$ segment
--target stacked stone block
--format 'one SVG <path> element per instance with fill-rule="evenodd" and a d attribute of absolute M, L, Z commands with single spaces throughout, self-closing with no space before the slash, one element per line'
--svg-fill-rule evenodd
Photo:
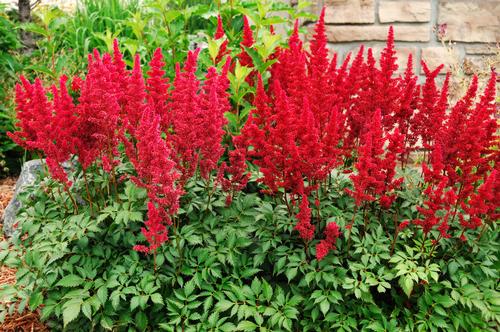
<path fill-rule="evenodd" d="M 443 63 L 447 66 L 460 65 L 465 61 L 471 66 L 479 70 L 479 66 L 484 65 L 484 57 L 494 54 L 500 40 L 500 0 L 324 0 L 320 0 L 316 9 L 317 13 L 324 4 L 326 8 L 325 21 L 327 25 L 326 29 L 330 46 L 343 57 L 349 52 L 355 52 L 361 43 L 374 49 L 376 54 L 383 48 L 389 26 L 394 25 L 396 43 L 399 59 L 400 70 L 404 70 L 408 54 L 413 53 L 416 72 L 421 73 L 420 59 L 424 59 L 431 68 Z M 442 40 L 453 42 L 451 49 L 443 47 L 439 34 L 443 36 Z"/>

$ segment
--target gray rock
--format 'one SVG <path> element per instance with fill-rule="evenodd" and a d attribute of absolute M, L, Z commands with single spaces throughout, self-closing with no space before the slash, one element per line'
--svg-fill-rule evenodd
<path fill-rule="evenodd" d="M 3 231 L 5 235 L 10 237 L 14 232 L 14 226 L 16 222 L 16 217 L 17 213 L 21 207 L 21 203 L 18 198 L 18 195 L 28 186 L 34 184 L 37 178 L 37 175 L 42 168 L 44 161 L 40 159 L 34 159 L 36 160 L 31 160 L 25 163 L 22 168 L 21 173 L 15 187 L 15 191 L 12 199 L 7 206 L 4 212 L 2 220 L 3 224 Z"/>

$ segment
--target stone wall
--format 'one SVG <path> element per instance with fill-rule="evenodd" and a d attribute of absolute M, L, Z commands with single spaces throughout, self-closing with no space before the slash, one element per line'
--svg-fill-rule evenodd
<path fill-rule="evenodd" d="M 413 53 L 416 72 L 421 72 L 420 60 L 424 59 L 431 68 L 443 63 L 448 66 L 459 65 L 465 61 L 471 70 L 484 69 L 484 57 L 493 55 L 500 39 L 500 0 L 318 0 L 317 13 L 324 4 L 326 8 L 325 21 L 327 25 L 326 30 L 331 47 L 343 58 L 348 52 L 355 51 L 361 44 L 374 48 L 375 54 L 383 48 L 389 26 L 394 26 L 400 69 L 404 69 L 408 53 Z M 445 36 L 441 39 L 454 42 L 451 48 L 444 48 L 438 35 Z"/>

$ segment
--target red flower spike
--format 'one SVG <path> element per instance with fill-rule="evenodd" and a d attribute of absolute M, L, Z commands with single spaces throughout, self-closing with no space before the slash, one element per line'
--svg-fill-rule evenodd
<path fill-rule="evenodd" d="M 405 220 L 401 222 L 398 227 L 399 227 L 399 231 L 401 231 L 405 229 L 409 224 L 410 223 L 409 220 Z"/>
<path fill-rule="evenodd" d="M 126 87 L 125 94 L 123 95 L 122 108 L 123 113 L 122 118 L 129 133 L 133 135 L 138 125 L 146 106 L 145 101 L 146 97 L 145 84 L 140 63 L 140 58 L 137 53 L 134 59 L 134 66 L 130 76 L 127 80 L 128 83 Z"/>
<path fill-rule="evenodd" d="M 439 94 L 435 81 L 437 76 L 443 67 L 443 65 L 438 66 L 434 71 L 430 71 L 425 62 L 422 60 L 422 67 L 426 77 L 426 81 L 422 88 L 422 96 L 419 102 L 418 108 L 418 112 L 415 116 L 413 122 L 413 135 L 415 135 L 414 141 L 418 140 L 419 136 L 423 141 L 424 148 L 430 148 L 435 138 L 439 133 L 444 120 L 444 113 L 442 108 L 438 108 L 439 101 L 444 99 L 442 96 L 446 95 L 447 91 L 447 85 L 445 84 L 442 89 L 441 94 Z"/>
<path fill-rule="evenodd" d="M 165 63 L 161 48 L 157 48 L 154 53 L 153 57 L 149 63 L 150 69 L 147 73 L 148 77 L 147 82 L 147 89 L 150 97 L 149 101 L 156 114 L 160 115 L 162 122 L 168 123 L 167 114 L 167 103 L 169 96 L 169 79 L 165 77 L 165 71 L 164 69 Z"/>
<path fill-rule="evenodd" d="M 145 226 L 140 229 L 145 238 L 148 243 L 148 246 L 142 245 L 136 245 L 132 248 L 136 251 L 146 253 L 153 253 L 164 243 L 168 241 L 168 231 L 165 225 L 161 215 L 160 208 L 157 208 L 154 203 L 150 201 L 148 204 L 148 220 L 144 222 Z"/>
<path fill-rule="evenodd" d="M 311 106 L 312 111 L 319 125 L 320 132 L 321 130 L 322 132 L 327 125 L 331 110 L 327 105 L 330 105 L 331 97 L 325 90 L 325 86 L 327 86 L 329 72 L 326 70 L 329 66 L 328 57 L 327 41 L 324 23 L 325 7 L 322 8 L 319 20 L 315 27 L 315 34 L 314 34 L 310 44 L 311 52 L 310 60 L 308 66 L 308 74 L 311 87 L 309 98 L 315 101 Z"/>
<path fill-rule="evenodd" d="M 246 16 L 243 16 L 243 24 L 244 22 L 243 31 L 243 38 L 240 44 L 241 50 L 237 57 L 241 65 L 242 66 L 253 67 L 253 61 L 249 54 L 246 52 L 245 47 L 249 48 L 254 45 L 253 32 Z"/>
<path fill-rule="evenodd" d="M 219 51 L 216 57 L 215 62 L 217 64 L 227 55 L 231 52 L 227 49 L 228 41 L 229 40 L 225 40 L 220 46 Z M 225 37 L 225 32 L 224 30 L 221 15 L 220 17 L 220 13 L 217 18 L 217 27 L 216 31 L 214 35 L 214 39 L 217 40 Z"/>
<path fill-rule="evenodd" d="M 295 228 L 299 233 L 300 237 L 306 242 L 308 242 L 312 240 L 314 236 L 315 227 L 311 223 L 311 210 L 309 207 L 309 203 L 308 199 L 306 195 L 302 195 L 301 203 L 299 208 L 299 212 L 296 217 L 298 221 Z"/>
<path fill-rule="evenodd" d="M 166 211 L 165 222 L 169 223 L 168 215 L 174 215 L 178 209 L 181 190 L 177 183 L 179 175 L 175 169 L 175 163 L 171 159 L 171 150 L 161 136 L 159 116 L 154 113 L 150 108 L 146 109 L 137 128 L 134 139 L 136 140 L 135 150 L 129 145 L 127 150 L 127 154 L 137 173 L 137 176 L 130 177 L 136 185 L 147 189 L 149 199 Z"/>
<path fill-rule="evenodd" d="M 326 225 L 324 232 L 326 238 L 320 241 L 316 248 L 316 257 L 319 262 L 332 250 L 336 250 L 335 244 L 337 240 L 340 235 L 339 227 L 334 221 Z"/>

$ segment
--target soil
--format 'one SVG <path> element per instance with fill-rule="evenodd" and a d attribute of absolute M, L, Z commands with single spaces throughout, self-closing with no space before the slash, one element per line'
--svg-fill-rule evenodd
<path fill-rule="evenodd" d="M 44 332 L 49 330 L 45 325 L 40 322 L 38 311 L 34 312 L 30 312 L 29 310 L 25 310 L 22 314 L 17 313 L 17 312 L 12 315 L 7 316 L 4 322 L 0 324 L 0 331 L 9 332 L 18 332 L 39 331 Z M 0 216 L 2 215 L 5 208 L 13 196 L 16 178 L 0 179 Z M 15 273 L 16 275 L 16 270 L 5 266 L 0 266 L 0 290 L 2 285 L 11 284 L 15 284 L 16 280 Z M 4 240 L 2 230 L 0 224 L 0 240 Z"/>

